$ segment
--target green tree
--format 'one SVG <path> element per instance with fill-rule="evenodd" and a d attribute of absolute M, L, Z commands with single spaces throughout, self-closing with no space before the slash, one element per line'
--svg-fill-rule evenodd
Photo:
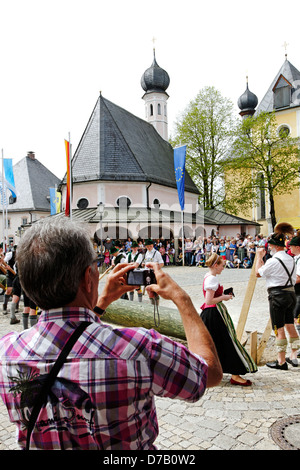
<path fill-rule="evenodd" d="M 222 206 L 224 202 L 223 163 L 227 156 L 228 150 L 233 142 L 234 130 L 236 123 L 233 117 L 233 103 L 228 99 L 223 97 L 220 92 L 213 87 L 204 87 L 198 94 L 195 99 L 190 101 L 189 105 L 175 123 L 175 135 L 170 139 L 173 146 L 187 144 L 186 168 L 200 192 L 199 202 L 203 205 L 204 209 L 208 209 Z"/>
<path fill-rule="evenodd" d="M 273 229 L 276 224 L 276 218 L 274 196 L 282 194 L 290 194 L 294 189 L 299 187 L 299 139 L 291 137 L 286 128 L 278 129 L 275 113 L 260 112 L 257 116 L 247 118 L 241 121 L 230 157 L 225 164 L 226 172 L 226 179 L 225 183 L 226 199 L 225 210 L 229 210 L 234 213 L 258 204 L 259 196 L 263 191 L 269 199 L 270 216 Z"/>

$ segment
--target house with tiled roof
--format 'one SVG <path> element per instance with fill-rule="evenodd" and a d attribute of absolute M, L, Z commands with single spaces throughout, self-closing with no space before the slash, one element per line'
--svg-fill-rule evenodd
<path fill-rule="evenodd" d="M 4 231 L 8 244 L 14 244 L 18 242 L 18 237 L 26 226 L 40 219 L 50 215 L 50 197 L 49 188 L 59 186 L 60 180 L 37 159 L 34 152 L 28 152 L 27 156 L 22 159 L 13 166 L 13 170 L 16 192 L 16 198 L 9 197 L 7 207 L 7 227 Z M 2 228 L 2 219 L 0 224 Z"/>

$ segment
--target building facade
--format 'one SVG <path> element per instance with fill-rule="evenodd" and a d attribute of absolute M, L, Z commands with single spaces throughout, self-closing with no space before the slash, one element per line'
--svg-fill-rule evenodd
<path fill-rule="evenodd" d="M 300 73 L 292 63 L 288 60 L 286 54 L 284 62 L 272 81 L 262 100 L 258 105 L 257 97 L 249 90 L 248 85 L 243 95 L 239 98 L 238 103 L 240 109 L 242 118 L 257 114 L 261 112 L 275 112 L 276 119 L 278 125 L 277 132 L 285 131 L 292 137 L 300 137 Z M 292 193 L 288 195 L 284 194 L 275 196 L 275 207 L 277 222 L 289 222 L 296 228 L 300 228 L 300 189 L 294 189 Z M 270 216 L 270 209 L 267 191 L 259 191 L 258 205 L 253 205 L 253 210 L 246 212 L 241 212 L 239 215 L 253 220 L 261 224 L 261 232 L 267 235 L 273 231 Z"/>

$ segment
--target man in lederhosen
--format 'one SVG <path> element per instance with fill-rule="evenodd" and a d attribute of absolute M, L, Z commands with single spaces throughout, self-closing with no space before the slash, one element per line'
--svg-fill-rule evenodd
<path fill-rule="evenodd" d="M 158 263 L 159 266 L 162 267 L 164 266 L 164 262 L 160 252 L 154 248 L 154 241 L 151 239 L 145 239 L 146 254 L 140 253 L 136 261 L 136 267 L 142 266 L 140 267 L 145 267 L 147 263 L 152 262 Z M 159 300 L 159 296 L 157 296 L 155 301 L 158 305 Z M 154 299 L 150 297 L 150 302 L 154 304 Z"/>
<path fill-rule="evenodd" d="M 281 370 L 288 370 L 287 362 L 294 366 L 298 366 L 297 355 L 299 347 L 299 337 L 294 324 L 294 316 L 293 314 L 296 303 L 296 298 L 294 285 L 296 281 L 296 272 L 294 259 L 286 253 L 285 248 L 286 234 L 293 233 L 293 229 L 291 225 L 283 223 L 276 226 L 275 231 L 271 236 L 269 241 L 271 258 L 269 258 L 265 264 L 263 259 L 266 254 L 265 247 L 258 247 L 256 254 L 256 276 L 265 278 L 268 291 L 268 295 L 270 315 L 272 323 L 272 327 L 276 337 L 276 345 L 278 353 L 277 360 L 266 364 L 269 367 Z M 291 350 L 290 357 L 286 357 L 286 351 L 288 342 L 285 331 L 287 331 Z"/>
<path fill-rule="evenodd" d="M 149 262 L 154 262 L 158 263 L 160 267 L 164 267 L 164 262 L 161 255 L 159 251 L 154 248 L 154 242 L 152 239 L 148 239 L 146 240 L 145 241 L 146 253 L 144 254 L 141 253 L 137 259 L 136 264 L 137 262 L 137 266 L 144 266 Z"/>
<path fill-rule="evenodd" d="M 6 270 L 6 291 L 4 296 L 3 309 L 3 314 L 5 315 L 8 313 L 7 310 L 8 303 L 12 294 L 13 288 L 13 281 L 16 275 L 15 268 L 16 250 L 16 246 L 15 244 L 14 248 L 7 252 L 4 258 L 4 263 Z"/>
<path fill-rule="evenodd" d="M 294 257 L 296 268 L 296 273 L 297 277 L 296 278 L 295 290 L 296 296 L 296 305 L 294 311 L 294 319 L 296 330 L 300 336 L 300 230 L 298 230 L 295 236 L 291 239 L 290 244 L 290 248 L 291 252 Z M 299 350 L 297 356 L 300 357 Z"/>

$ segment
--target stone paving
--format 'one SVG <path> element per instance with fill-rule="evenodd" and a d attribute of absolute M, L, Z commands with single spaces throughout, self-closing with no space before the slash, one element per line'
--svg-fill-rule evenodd
<path fill-rule="evenodd" d="M 263 365 L 259 367 L 257 373 L 249 375 L 254 384 L 250 387 L 239 387 L 230 385 L 230 375 L 225 374 L 220 385 L 207 390 L 204 396 L 199 402 L 192 404 L 165 398 L 156 398 L 160 433 L 156 442 L 158 449 L 166 451 L 186 450 L 190 451 L 205 450 L 280 450 L 281 448 L 272 437 L 271 428 L 278 420 L 300 415 L 300 366 L 296 368 L 289 367 L 289 371 L 275 371 Z M 197 309 L 203 303 L 202 282 L 206 269 L 193 267 L 167 267 L 168 273 L 188 291 Z M 264 281 L 258 278 L 245 329 L 248 332 L 256 330 L 260 333 L 264 332 L 268 319 L 268 305 Z M 233 285 L 236 296 L 227 306 L 235 324 L 237 323 L 249 279 L 250 270 L 224 270 L 221 277 L 225 288 Z M 5 407 L 0 399 L 0 450 L 18 450 L 15 437 L 15 427 L 9 421 Z M 4 316 L 0 312 L 0 337 L 11 330 L 22 331 L 22 324 L 10 326 L 9 315 Z M 287 440 L 292 441 L 291 431 L 298 428 L 288 427 Z M 172 306 L 168 302 L 161 300 L 161 305 Z"/>

